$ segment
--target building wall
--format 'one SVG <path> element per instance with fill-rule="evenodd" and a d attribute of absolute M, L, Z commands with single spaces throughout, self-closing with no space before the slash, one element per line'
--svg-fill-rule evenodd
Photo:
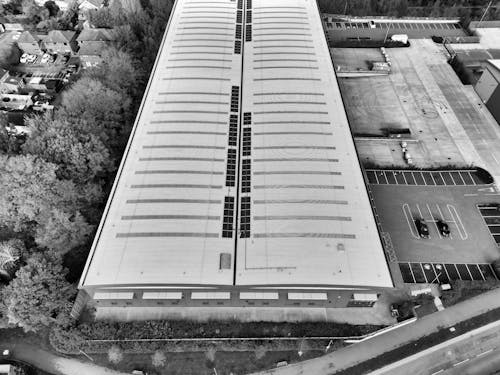
<path fill-rule="evenodd" d="M 489 99 L 486 103 L 486 105 L 489 110 L 500 126 L 500 85 L 497 85 L 497 86 L 494 91 L 491 95 Z"/>
<path fill-rule="evenodd" d="M 495 79 L 491 72 L 486 68 L 479 79 L 474 88 L 480 97 L 484 102 L 488 102 L 489 99 L 498 86 L 498 82 Z"/>
<path fill-rule="evenodd" d="M 70 43 L 62 44 L 64 43 L 45 43 L 46 49 L 51 52 L 63 54 L 68 53 L 72 53 L 74 49 Z"/>

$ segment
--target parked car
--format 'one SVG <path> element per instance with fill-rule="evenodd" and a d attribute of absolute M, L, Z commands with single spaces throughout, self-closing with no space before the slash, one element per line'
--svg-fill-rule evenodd
<path fill-rule="evenodd" d="M 49 63 L 52 58 L 52 56 L 50 54 L 46 53 L 42 56 L 41 62 L 42 64 Z"/>
<path fill-rule="evenodd" d="M 30 55 L 32 54 L 28 55 L 27 62 L 30 63 L 35 63 L 35 62 L 37 59 L 37 55 Z"/>
<path fill-rule="evenodd" d="M 449 237 L 450 233 L 450 230 L 448 224 L 442 220 L 437 220 L 436 224 L 440 233 L 443 237 Z"/>
<path fill-rule="evenodd" d="M 27 63 L 29 55 L 30 54 L 25 53 L 24 52 L 20 58 L 20 63 L 24 64 Z"/>
<path fill-rule="evenodd" d="M 428 227 L 424 220 L 422 219 L 416 219 L 415 221 L 415 225 L 419 234 L 421 238 L 429 238 L 429 232 Z"/>

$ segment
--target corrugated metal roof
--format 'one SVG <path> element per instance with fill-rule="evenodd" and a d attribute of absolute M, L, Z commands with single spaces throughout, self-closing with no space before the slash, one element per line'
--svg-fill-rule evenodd
<path fill-rule="evenodd" d="M 103 285 L 179 284 L 198 285 L 351 285 L 393 286 L 367 194 L 330 57 L 316 3 L 306 0 L 246 1 L 243 17 L 238 15 L 238 2 L 227 0 L 177 0 L 143 104 L 82 279 L 82 286 Z M 235 262 L 230 269 L 220 269 L 221 253 L 230 255 Z"/>

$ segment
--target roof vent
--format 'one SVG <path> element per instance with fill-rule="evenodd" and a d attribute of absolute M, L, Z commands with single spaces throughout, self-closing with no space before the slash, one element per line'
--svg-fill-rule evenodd
<path fill-rule="evenodd" d="M 231 254 L 229 253 L 220 253 L 220 263 L 219 267 L 221 270 L 226 269 L 231 269 Z"/>
<path fill-rule="evenodd" d="M 340 251 L 345 251 L 345 247 L 344 243 L 338 243 L 337 246 L 337 250 Z"/>

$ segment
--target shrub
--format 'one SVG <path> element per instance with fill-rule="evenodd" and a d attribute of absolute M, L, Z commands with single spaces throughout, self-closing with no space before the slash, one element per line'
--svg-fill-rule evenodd
<path fill-rule="evenodd" d="M 152 356 L 152 365 L 155 367 L 164 367 L 166 364 L 166 356 L 164 352 L 159 350 L 156 350 Z"/>
<path fill-rule="evenodd" d="M 213 362 L 211 363 L 215 362 L 216 349 L 214 347 L 210 347 L 205 353 L 205 355 L 208 361 Z"/>
<path fill-rule="evenodd" d="M 267 352 L 265 347 L 261 345 L 259 345 L 256 349 L 254 353 L 257 360 L 259 360 L 263 358 L 266 354 Z"/>
<path fill-rule="evenodd" d="M 121 348 L 116 345 L 112 345 L 108 351 L 108 359 L 111 363 L 116 364 L 120 363 L 123 359 L 123 353 L 121 349 Z"/>

